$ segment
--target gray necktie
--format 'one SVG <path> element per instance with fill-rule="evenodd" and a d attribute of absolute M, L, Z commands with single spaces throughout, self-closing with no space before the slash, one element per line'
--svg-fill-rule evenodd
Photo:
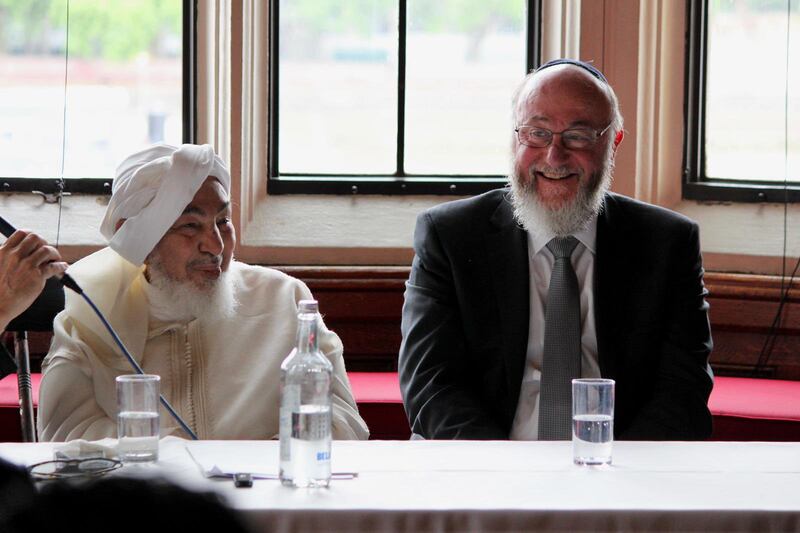
<path fill-rule="evenodd" d="M 539 400 L 539 440 L 562 440 L 571 438 L 571 379 L 580 377 L 581 355 L 581 326 L 579 289 L 577 277 L 571 263 L 571 255 L 578 242 L 573 236 L 552 239 L 546 246 L 555 257 L 546 303 L 543 359 Z"/>

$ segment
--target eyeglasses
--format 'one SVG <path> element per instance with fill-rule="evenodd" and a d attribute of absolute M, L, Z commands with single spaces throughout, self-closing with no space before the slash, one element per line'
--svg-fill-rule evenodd
<path fill-rule="evenodd" d="M 101 475 L 119 468 L 122 466 L 122 462 L 116 460 L 104 458 L 87 458 L 83 459 L 55 460 L 35 464 L 29 467 L 28 470 L 32 477 L 37 480 L 56 479 L 79 477 L 89 477 Z"/>
<path fill-rule="evenodd" d="M 564 130 L 560 132 L 555 132 L 551 130 L 534 126 L 519 126 L 514 130 L 520 143 L 527 146 L 541 148 L 551 145 L 554 135 L 560 135 L 565 148 L 579 150 L 586 149 L 592 147 L 597 141 L 611 126 L 613 122 L 601 130 L 596 130 L 588 128 L 575 128 Z"/>

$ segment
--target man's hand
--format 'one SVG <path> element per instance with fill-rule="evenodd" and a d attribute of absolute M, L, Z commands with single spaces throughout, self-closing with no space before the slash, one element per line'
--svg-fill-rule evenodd
<path fill-rule="evenodd" d="M 10 321 L 25 310 L 41 292 L 47 279 L 52 276 L 64 273 L 69 265 L 62 261 L 59 252 L 54 248 L 47 245 L 45 240 L 33 233 L 25 230 L 16 230 L 0 247 L 0 330 L 4 330 Z"/>

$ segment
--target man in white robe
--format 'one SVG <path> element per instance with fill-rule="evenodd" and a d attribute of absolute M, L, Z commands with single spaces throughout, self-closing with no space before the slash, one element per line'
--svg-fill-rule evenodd
<path fill-rule="evenodd" d="M 230 175 L 210 146 L 183 145 L 179 148 L 159 144 L 129 157 L 117 170 L 112 196 L 101 229 L 110 245 L 74 264 L 69 272 L 103 312 L 143 371 L 161 376 L 161 392 L 200 439 L 271 439 L 278 435 L 280 364 L 295 345 L 297 302 L 312 297 L 306 285 L 276 270 L 236 262 L 232 257 L 237 237 L 230 219 Z M 78 295 L 68 292 L 65 310 L 55 319 L 53 344 L 43 365 L 38 424 L 40 440 L 96 439 L 117 436 L 115 376 L 134 372 L 88 305 Z M 333 365 L 333 437 L 339 439 L 366 439 L 369 433 L 351 393 L 338 336 L 320 324 L 319 347 Z M 162 407 L 161 435 L 188 436 Z"/>

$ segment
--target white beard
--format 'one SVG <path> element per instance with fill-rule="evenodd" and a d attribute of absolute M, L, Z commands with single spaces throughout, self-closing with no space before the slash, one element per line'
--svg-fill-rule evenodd
<path fill-rule="evenodd" d="M 171 278 L 162 267 L 160 257 L 154 256 L 149 264 L 149 287 L 147 291 L 152 316 L 161 321 L 188 321 L 194 319 L 211 324 L 221 319 L 233 318 L 238 305 L 235 295 L 235 284 L 229 272 L 236 267 L 236 263 L 232 261 L 227 271 L 223 272 L 217 279 L 204 284 L 202 288 L 190 281 L 181 281 Z"/>
<path fill-rule="evenodd" d="M 551 208 L 543 204 L 539 198 L 536 189 L 536 178 L 533 172 L 533 166 L 529 169 L 527 179 L 523 181 L 512 161 L 511 190 L 511 197 L 515 219 L 527 232 L 543 234 L 552 234 L 558 237 L 571 235 L 584 229 L 601 211 L 605 194 L 610 188 L 613 177 L 613 152 L 610 145 L 607 157 L 593 190 L 589 190 L 585 184 L 580 184 L 575 199 L 556 208 Z"/>

